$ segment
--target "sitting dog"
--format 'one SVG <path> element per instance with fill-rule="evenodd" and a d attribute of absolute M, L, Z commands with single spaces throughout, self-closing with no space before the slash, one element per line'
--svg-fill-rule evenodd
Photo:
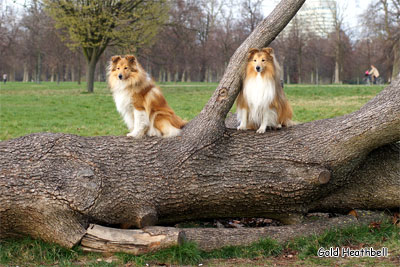
<path fill-rule="evenodd" d="M 145 135 L 151 136 L 170 137 L 180 135 L 181 129 L 186 123 L 178 116 L 174 112 L 168 105 L 161 91 L 150 77 L 144 70 L 134 55 L 126 55 L 125 57 L 117 56 L 113 56 L 109 65 L 108 80 L 118 112 L 121 114 L 130 132 L 126 135 L 136 138 L 139 138 Z"/>
<path fill-rule="evenodd" d="M 264 133 L 267 127 L 275 128 L 274 129 L 292 125 L 292 110 L 286 98 L 280 82 L 280 68 L 275 56 L 272 48 L 269 47 L 261 49 L 251 49 L 248 54 L 248 60 L 246 70 L 246 75 L 243 84 L 243 88 L 237 98 L 237 112 L 240 123 L 237 130 L 253 129 L 257 129 L 257 133 Z"/>

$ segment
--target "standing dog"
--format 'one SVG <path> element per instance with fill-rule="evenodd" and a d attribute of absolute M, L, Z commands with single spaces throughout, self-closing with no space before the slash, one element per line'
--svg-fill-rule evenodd
<path fill-rule="evenodd" d="M 272 48 L 268 47 L 261 50 L 257 49 L 250 49 L 248 56 L 248 60 L 246 70 L 246 76 L 244 80 L 243 87 L 237 98 L 237 112 L 240 123 L 237 130 L 253 129 L 257 129 L 257 133 L 264 133 L 267 127 L 280 128 L 283 126 L 289 126 L 293 124 L 291 120 L 292 116 L 292 110 L 286 98 L 280 82 L 280 67 L 274 55 Z"/>
<path fill-rule="evenodd" d="M 132 137 L 139 138 L 145 135 L 152 136 L 172 137 L 180 134 L 181 129 L 186 123 L 180 118 L 174 112 L 168 105 L 161 91 L 150 77 L 144 70 L 137 60 L 134 55 L 126 55 L 125 57 L 117 56 L 113 56 L 109 65 L 108 82 L 112 92 L 117 109 L 123 118 L 130 132 L 126 135 Z"/>

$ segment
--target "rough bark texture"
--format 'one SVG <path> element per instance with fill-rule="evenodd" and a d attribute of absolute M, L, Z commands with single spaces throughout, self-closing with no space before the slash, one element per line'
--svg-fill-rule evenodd
<path fill-rule="evenodd" d="M 125 137 L 84 137 L 62 134 L 34 134 L 0 143 L 0 202 L 0 238 L 16 234 L 27 234 L 68 246 L 75 244 L 81 239 L 89 222 L 113 224 L 128 223 L 141 227 L 158 223 L 191 219 L 229 217 L 270 217 L 288 221 L 310 210 L 330 211 L 350 208 L 395 208 L 400 206 L 398 152 L 394 147 L 385 147 L 369 153 L 380 146 L 400 140 L 400 88 L 398 80 L 382 92 L 359 111 L 342 117 L 312 122 L 264 134 L 247 131 L 226 130 L 224 135 L 212 144 L 204 147 L 189 157 L 181 156 L 181 138 L 168 139 L 150 138 L 135 140 Z"/>
<path fill-rule="evenodd" d="M 259 47 L 271 41 L 280 31 L 304 1 L 287 0 L 280 3 L 277 8 L 255 31 L 234 55 L 220 84 L 213 96 L 200 114 L 184 130 L 182 137 L 163 139 L 149 137 L 137 140 L 126 137 L 81 137 L 72 135 L 44 133 L 30 135 L 0 143 L 0 238 L 15 235 L 29 235 L 70 247 L 80 241 L 89 223 L 108 224 L 130 224 L 138 227 L 190 219 L 230 217 L 269 217 L 288 222 L 295 221 L 310 210 L 331 211 L 353 208 L 367 208 L 388 209 L 400 206 L 399 168 L 393 150 L 385 148 L 371 154 L 373 150 L 400 140 L 400 78 L 395 81 L 361 109 L 345 116 L 302 124 L 280 130 L 257 134 L 252 131 L 237 131 L 224 128 L 224 120 L 240 88 L 240 74 L 248 47 Z M 376 182 L 377 172 L 383 181 L 382 191 L 370 185 Z M 383 158 L 377 161 L 380 152 Z M 380 174 L 380 169 L 387 173 Z"/>

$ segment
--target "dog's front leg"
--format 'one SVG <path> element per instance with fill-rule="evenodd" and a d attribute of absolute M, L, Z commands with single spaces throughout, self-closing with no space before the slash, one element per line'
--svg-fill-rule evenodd
<path fill-rule="evenodd" d="M 265 133 L 268 122 L 268 120 L 263 119 L 263 120 L 259 128 L 256 132 L 259 133 Z"/>
<path fill-rule="evenodd" d="M 142 110 L 134 109 L 134 124 L 133 131 L 127 134 L 127 136 L 138 138 L 142 137 L 146 132 L 149 126 L 149 119 L 147 114 L 145 110 Z"/>
<path fill-rule="evenodd" d="M 277 114 L 274 110 L 270 109 L 263 114 L 263 115 L 260 127 L 259 128 L 257 131 L 257 133 L 265 133 L 267 126 L 269 126 L 273 128 L 275 128 L 278 126 L 277 119 Z"/>
<path fill-rule="evenodd" d="M 237 111 L 237 118 L 240 122 L 240 124 L 237 128 L 237 130 L 246 130 L 247 128 L 247 109 L 242 109 L 238 108 Z"/>

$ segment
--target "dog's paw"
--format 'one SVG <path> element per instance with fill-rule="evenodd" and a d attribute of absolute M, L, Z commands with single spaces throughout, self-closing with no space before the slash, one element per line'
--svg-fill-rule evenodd
<path fill-rule="evenodd" d="M 139 138 L 143 137 L 144 133 L 142 132 L 137 131 L 133 131 L 127 134 L 128 137 Z"/>
<path fill-rule="evenodd" d="M 239 125 L 237 128 L 237 130 L 246 130 L 246 126 L 244 125 Z"/>
<path fill-rule="evenodd" d="M 255 132 L 260 133 L 265 133 L 266 129 L 261 127 Z"/>

